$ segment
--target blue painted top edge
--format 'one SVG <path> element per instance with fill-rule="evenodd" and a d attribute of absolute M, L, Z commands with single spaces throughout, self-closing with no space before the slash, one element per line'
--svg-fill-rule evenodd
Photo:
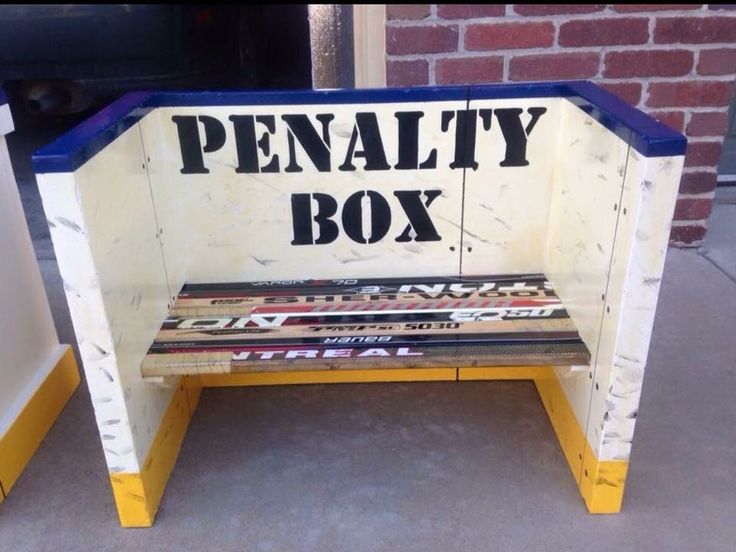
<path fill-rule="evenodd" d="M 633 107 L 608 91 L 588 81 L 569 82 L 568 87 L 572 93 L 568 98 L 579 107 L 593 116 L 602 124 L 626 140 L 631 132 L 631 146 L 645 157 L 658 157 L 684 155 L 687 147 L 687 139 L 680 133 L 668 127 L 642 111 Z"/>
<path fill-rule="evenodd" d="M 182 91 L 157 93 L 153 102 L 155 107 L 200 106 L 299 105 L 364 103 L 418 102 L 439 101 L 463 101 L 467 99 L 468 90 L 466 86 L 438 87 L 428 87 L 402 88 L 360 89 L 250 91 L 218 91 L 212 92 Z"/>
<path fill-rule="evenodd" d="M 215 91 L 130 92 L 40 150 L 32 158 L 36 173 L 73 172 L 149 112 L 158 107 L 277 105 L 417 102 L 536 97 L 566 97 L 624 139 L 632 138 L 632 146 L 647 157 L 682 155 L 686 147 L 686 138 L 624 102 L 591 82 L 583 81 L 445 87 L 431 87 L 303 91 Z"/>
<path fill-rule="evenodd" d="M 152 109 L 148 104 L 154 95 L 147 92 L 132 92 L 125 95 L 69 131 L 50 144 L 37 151 L 32 157 L 34 169 L 37 174 L 46 173 L 73 172 L 137 122 Z"/>

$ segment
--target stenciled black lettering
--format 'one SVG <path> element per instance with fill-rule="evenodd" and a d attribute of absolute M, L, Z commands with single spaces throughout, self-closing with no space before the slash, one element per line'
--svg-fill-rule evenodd
<path fill-rule="evenodd" d="M 173 115 L 172 120 L 177 127 L 182 161 L 181 174 L 208 174 L 209 170 L 205 167 L 203 153 L 208 153 L 219 150 L 225 143 L 226 136 L 225 129 L 221 122 L 215 118 L 208 116 L 185 116 Z M 203 125 L 206 143 L 202 146 L 199 133 L 198 122 Z"/>
<path fill-rule="evenodd" d="M 423 162 L 419 163 L 419 120 L 424 116 L 424 112 L 420 111 L 412 111 L 408 112 L 397 112 L 394 114 L 398 121 L 398 161 L 394 168 L 400 170 L 432 169 L 436 168 L 437 162 L 437 149 L 433 148 Z"/>
<path fill-rule="evenodd" d="M 292 245 L 302 245 L 325 244 L 333 242 L 338 237 L 339 231 L 337 223 L 331 219 L 337 212 L 337 202 L 331 195 L 320 193 L 299 193 L 291 195 L 292 217 L 294 238 L 291 242 Z M 319 235 L 315 240 L 313 235 L 312 222 L 318 223 Z M 317 202 L 317 212 L 313 216 L 312 207 L 312 200 Z"/>
<path fill-rule="evenodd" d="M 391 210 L 387 201 L 379 192 L 369 190 L 357 192 L 348 197 L 343 207 L 342 216 L 342 222 L 344 231 L 353 241 L 364 244 L 371 244 L 380 240 L 387 234 L 391 224 Z M 363 206 L 365 196 L 368 198 L 367 205 L 370 210 L 370 236 L 365 236 L 363 230 L 364 211 Z"/>
<path fill-rule="evenodd" d="M 411 234 L 412 228 L 415 233 L 414 241 L 420 242 L 429 241 L 440 241 L 441 237 L 438 233 L 428 213 L 428 208 L 436 198 L 442 194 L 441 190 L 426 190 L 422 192 L 418 190 L 410 191 L 395 191 L 394 194 L 398 199 L 409 221 L 405 229 L 394 241 L 405 242 L 412 241 Z M 427 198 L 423 203 L 421 198 L 421 193 Z"/>
<path fill-rule="evenodd" d="M 532 131 L 539 119 L 547 110 L 545 107 L 532 107 L 527 109 L 527 113 L 531 116 L 529 123 L 524 127 L 521 121 L 521 115 L 523 111 L 521 108 L 511 108 L 495 109 L 494 112 L 499 123 L 506 145 L 505 156 L 504 160 L 500 162 L 500 167 L 515 167 L 528 166 L 529 162 L 526 158 L 527 142 Z"/>
<path fill-rule="evenodd" d="M 356 158 L 361 158 L 365 159 L 365 163 L 364 170 L 368 171 L 385 170 L 389 170 L 390 166 L 387 161 L 378 123 L 377 118 L 375 113 L 356 113 L 356 122 L 352 132 L 344 162 L 339 168 L 340 171 L 355 171 L 356 168 L 352 161 Z M 360 138 L 362 144 L 363 150 L 356 150 L 358 138 Z"/>
<path fill-rule="evenodd" d="M 321 124 L 321 137 L 305 114 L 297 114 L 293 115 L 282 115 L 281 117 L 286 123 L 288 127 L 287 134 L 289 153 L 289 164 L 284 168 L 285 172 L 302 172 L 303 170 L 296 160 L 296 152 L 295 141 L 299 142 L 309 158 L 319 172 L 331 172 L 329 123 L 334 119 L 334 114 L 319 114 L 315 117 Z"/>
<path fill-rule="evenodd" d="M 475 160 L 475 147 L 477 120 L 478 114 L 477 110 L 461 110 L 459 111 L 443 111 L 441 118 L 441 128 L 442 132 L 448 132 L 450 123 L 454 119 L 456 120 L 455 131 L 455 137 L 454 160 L 448 165 L 452 169 L 459 169 L 470 168 L 477 169 L 478 164 Z"/>
<path fill-rule="evenodd" d="M 233 123 L 238 161 L 236 173 L 279 173 L 279 158 L 277 154 L 273 155 L 269 163 L 264 166 L 260 166 L 258 151 L 260 150 L 267 159 L 271 154 L 270 141 L 270 136 L 275 133 L 275 117 L 271 115 L 232 115 L 228 118 Z M 262 124 L 266 129 L 259 139 L 257 134 L 256 123 Z"/>

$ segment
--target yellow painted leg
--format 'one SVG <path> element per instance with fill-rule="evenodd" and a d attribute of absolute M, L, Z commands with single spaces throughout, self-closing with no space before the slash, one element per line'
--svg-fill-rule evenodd
<path fill-rule="evenodd" d="M 580 426 L 566 397 L 555 376 L 534 379 L 536 386 L 567 460 L 589 512 L 599 514 L 620 512 L 623 496 L 625 479 L 628 466 L 627 461 L 599 461 L 587 442 L 583 430 Z"/>
<path fill-rule="evenodd" d="M 583 473 L 579 484 L 582 496 L 590 513 L 599 514 L 619 513 L 621 509 L 628 466 L 628 461 L 599 461 L 587 444 L 583 464 Z"/>
<path fill-rule="evenodd" d="M 548 376 L 553 375 L 553 368 L 549 366 L 513 366 L 503 367 L 499 366 L 485 367 L 458 367 L 458 381 L 487 380 L 531 380 Z"/>
<path fill-rule="evenodd" d="M 54 367 L 30 399 L 6 433 L 0 436 L 0 503 L 15 483 L 79 384 L 80 376 L 72 348 L 65 345 L 60 351 L 60 355 Z"/>
<path fill-rule="evenodd" d="M 196 406 L 201 388 L 196 386 L 190 387 L 181 382 L 177 388 L 163 418 L 146 459 L 141 473 L 115 473 L 110 475 L 115 500 L 122 527 L 148 527 L 152 525 L 167 483 L 174 466 L 190 420 Z"/>
<path fill-rule="evenodd" d="M 201 396 L 202 388 L 197 379 L 193 378 L 185 377 L 182 380 L 186 394 L 190 415 L 191 416 L 194 412 Z"/>

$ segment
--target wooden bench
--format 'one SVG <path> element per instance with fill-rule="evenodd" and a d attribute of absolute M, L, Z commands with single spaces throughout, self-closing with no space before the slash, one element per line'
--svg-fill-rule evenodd
<path fill-rule="evenodd" d="M 548 281 L 540 273 L 535 275 L 365 280 L 353 279 L 276 283 L 265 288 L 255 283 L 185 285 L 143 362 L 143 377 L 222 373 L 256 373 L 305 370 L 332 370 L 449 367 L 455 370 L 481 366 L 556 365 L 589 365 L 590 355 L 569 316 Z"/>
<path fill-rule="evenodd" d="M 150 526 L 202 387 L 346 382 L 505 379 L 533 379 L 588 509 L 599 514 L 619 511 L 685 144 L 683 137 L 590 83 L 549 83 L 524 85 L 311 92 L 130 93 L 35 155 L 34 164 L 74 325 L 122 526 Z"/>

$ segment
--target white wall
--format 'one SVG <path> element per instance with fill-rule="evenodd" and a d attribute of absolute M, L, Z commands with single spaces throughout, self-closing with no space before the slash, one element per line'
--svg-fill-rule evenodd
<path fill-rule="evenodd" d="M 63 349 L 59 345 L 43 284 L 25 219 L 8 152 L 4 133 L 12 131 L 12 121 L 6 105 L 0 107 L 0 437 L 4 434 L 48 373 L 55 365 Z"/>

